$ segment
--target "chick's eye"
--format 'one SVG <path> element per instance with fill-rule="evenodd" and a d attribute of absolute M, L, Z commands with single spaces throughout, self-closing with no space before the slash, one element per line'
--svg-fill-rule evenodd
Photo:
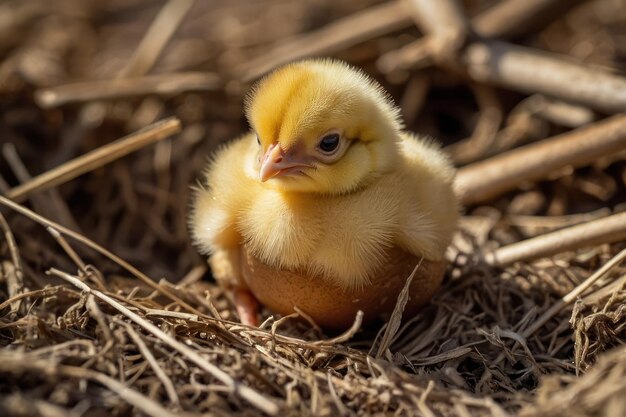
<path fill-rule="evenodd" d="M 257 134 L 256 139 L 257 143 L 260 147 L 261 143 L 261 142 L 259 137 Z"/>
<path fill-rule="evenodd" d="M 323 152 L 330 153 L 336 150 L 339 144 L 340 136 L 336 133 L 325 135 L 319 143 L 319 147 Z"/>

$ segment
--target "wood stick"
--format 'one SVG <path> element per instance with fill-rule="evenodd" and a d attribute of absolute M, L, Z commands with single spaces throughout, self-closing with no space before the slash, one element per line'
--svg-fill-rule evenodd
<path fill-rule="evenodd" d="M 429 54 L 435 61 L 447 67 L 452 68 L 456 67 L 458 53 L 464 45 L 469 34 L 470 25 L 464 14 L 462 9 L 456 0 L 410 0 L 409 2 L 414 20 L 424 33 L 428 35 L 429 43 Z"/>
<path fill-rule="evenodd" d="M 74 230 L 80 230 L 78 225 L 69 208 L 61 196 L 57 189 L 50 189 L 41 193 L 36 193 L 29 195 L 32 204 L 37 212 Z M 2 146 L 2 152 L 17 179 L 23 184 L 32 180 L 32 177 L 18 154 L 14 144 L 10 142 Z"/>
<path fill-rule="evenodd" d="M 304 34 L 282 44 L 270 51 L 235 68 L 235 74 L 246 81 L 257 78 L 274 68 L 294 60 L 313 55 L 326 55 L 346 48 L 384 34 L 410 26 L 412 21 L 402 0 L 397 0 L 381 4 L 351 15 L 333 22 L 317 30 Z"/>
<path fill-rule="evenodd" d="M 565 307 L 573 302 L 597 281 L 626 259 L 626 248 L 616 255 L 602 267 L 554 304 L 547 310 L 531 325 L 522 332 L 522 337 L 527 338 L 533 334 L 549 320 L 558 313 Z"/>
<path fill-rule="evenodd" d="M 176 407 L 180 407 L 180 401 L 173 384 L 171 380 L 166 373 L 161 367 L 156 359 L 140 335 L 135 331 L 131 325 L 121 320 L 118 321 L 125 327 L 127 333 L 131 338 L 143 356 L 150 365 L 158 379 L 160 380 L 169 398 L 170 403 Z"/>
<path fill-rule="evenodd" d="M 538 180 L 546 177 L 549 173 L 566 166 L 582 166 L 593 162 L 598 158 L 626 149 L 626 115 L 617 115 L 595 123 L 536 143 L 512 150 L 486 160 L 463 167 L 458 172 L 455 187 L 462 202 L 467 205 L 477 203 L 494 197 L 502 193 L 513 189 L 525 182 Z"/>
<path fill-rule="evenodd" d="M 21 371 L 22 373 L 26 370 L 42 375 L 58 377 L 62 376 L 82 380 L 87 379 L 95 382 L 103 386 L 146 415 L 157 417 L 175 417 L 181 415 L 168 410 L 152 399 L 105 374 L 93 370 L 75 366 L 64 365 L 55 363 L 50 360 L 45 360 L 37 359 L 31 360 L 22 352 L 12 352 L 10 353 L 4 353 L 1 357 L 0 369 L 4 372 L 11 371 Z M 71 415 L 66 409 L 62 415 Z M 12 364 L 20 364 L 16 367 Z"/>
<path fill-rule="evenodd" d="M 558 13 L 562 14 L 567 10 L 580 3 L 585 0 L 501 0 L 492 7 L 479 14 L 472 19 L 472 25 L 476 33 L 481 37 L 507 39 L 524 34 L 530 28 L 536 27 L 550 20 Z"/>
<path fill-rule="evenodd" d="M 554 54 L 497 41 L 475 42 L 467 47 L 462 57 L 470 77 L 476 81 L 509 88 L 524 93 L 541 93 L 568 101 L 582 104 L 604 112 L 613 113 L 626 112 L 626 78 L 571 61 Z"/>
<path fill-rule="evenodd" d="M 542 21 L 546 16 L 550 16 L 550 10 L 557 9 L 562 13 L 564 9 L 569 9 L 582 0 L 505 0 L 497 3 L 492 7 L 474 17 L 471 21 L 471 26 L 476 34 L 480 37 L 489 38 L 508 38 L 514 35 L 518 35 L 529 26 Z M 411 69 L 422 68 L 432 64 L 433 44 L 433 38 L 426 36 L 410 43 L 398 49 L 386 52 L 379 57 L 377 65 L 382 72 L 389 73 L 399 69 Z"/>
<path fill-rule="evenodd" d="M 172 117 L 153 124 L 141 130 L 110 143 L 35 177 L 31 180 L 13 188 L 6 193 L 6 197 L 17 202 L 22 202 L 32 193 L 58 186 L 77 177 L 131 153 L 143 147 L 180 132 L 181 124 L 177 118 Z"/>
<path fill-rule="evenodd" d="M 504 246 L 484 254 L 485 261 L 491 265 L 498 266 L 505 266 L 520 261 L 541 257 L 546 257 L 558 253 L 577 249 L 583 247 L 615 242 L 626 239 L 626 211 L 599 219 L 562 229 L 519 242 Z"/>
<path fill-rule="evenodd" d="M 126 66 L 118 75 L 121 78 L 133 77 L 145 74 L 150 71 L 165 47 L 178 28 L 183 19 L 195 2 L 195 0 L 169 0 L 161 9 L 136 49 L 133 55 Z"/>
<path fill-rule="evenodd" d="M 10 187 L 2 175 L 0 173 L 0 194 L 4 194 L 10 190 Z"/>
<path fill-rule="evenodd" d="M 5 278 L 7 285 L 8 298 L 11 298 L 21 293 L 28 292 L 29 290 L 24 284 L 24 276 L 21 257 L 19 251 L 14 235 L 9 225 L 4 216 L 0 212 L 0 231 L 3 235 L 3 239 L 9 251 L 10 261 L 6 261 L 0 264 L 0 272 L 4 272 Z M 22 301 L 16 301 L 12 306 L 12 311 L 18 311 Z"/>
<path fill-rule="evenodd" d="M 90 239 L 57 223 L 43 217 L 23 206 L 5 197 L 0 196 L 0 205 L 7 207 L 46 227 L 52 228 L 66 236 L 68 236 L 81 243 L 107 258 L 120 266 L 149 287 L 162 294 L 189 311 L 203 318 L 210 319 L 210 317 L 204 314 L 180 298 L 166 287 L 158 284 L 145 274 L 126 261 Z"/>
<path fill-rule="evenodd" d="M 177 351 L 193 363 L 228 387 L 258 409 L 270 415 L 276 415 L 279 410 L 278 405 L 269 400 L 253 389 L 242 384 L 203 357 L 194 350 L 163 331 L 153 324 L 132 311 L 117 301 L 102 292 L 93 289 L 83 282 L 76 278 L 62 271 L 52 268 L 48 273 L 59 277 L 70 283 L 86 293 L 94 296 L 98 298 L 156 337 L 162 342 Z"/>
<path fill-rule="evenodd" d="M 465 17 L 462 9 L 456 0 L 408 0 L 409 9 L 414 19 L 423 32 L 427 34 L 436 36 L 449 34 L 451 32 L 462 33 L 467 32 L 469 28 L 469 24 Z"/>
<path fill-rule="evenodd" d="M 78 103 L 96 100 L 107 100 L 147 95 L 155 95 L 170 96 L 185 92 L 196 91 L 209 91 L 217 89 L 221 83 L 219 77 L 214 73 L 191 72 L 154 75 L 132 78 L 119 78 L 108 80 L 81 82 L 63 85 L 36 91 L 35 100 L 40 107 L 47 109 L 70 103 Z"/>

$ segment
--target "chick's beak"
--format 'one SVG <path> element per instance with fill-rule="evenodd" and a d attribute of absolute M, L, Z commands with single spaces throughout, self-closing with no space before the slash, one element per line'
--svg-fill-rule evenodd
<path fill-rule="evenodd" d="M 277 143 L 269 146 L 267 151 L 261 160 L 260 176 L 260 180 L 264 182 L 272 178 L 279 176 L 285 176 L 298 174 L 301 172 L 302 168 L 311 167 L 311 164 L 307 163 L 292 153 L 284 150 Z"/>

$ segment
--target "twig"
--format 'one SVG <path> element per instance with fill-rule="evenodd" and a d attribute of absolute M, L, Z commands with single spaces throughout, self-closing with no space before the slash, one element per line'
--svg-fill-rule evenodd
<path fill-rule="evenodd" d="M 596 282 L 603 277 L 626 258 L 626 248 L 616 255 L 601 268 L 563 297 L 542 314 L 539 318 L 522 333 L 524 339 L 529 337 L 566 306 L 570 304 L 574 301 Z"/>
<path fill-rule="evenodd" d="M 178 118 L 172 117 L 153 124 L 141 130 L 92 151 L 42 174 L 25 183 L 11 189 L 6 195 L 10 199 L 21 203 L 32 193 L 57 186 L 133 152 L 143 147 L 177 133 L 182 129 Z"/>
<path fill-rule="evenodd" d="M 530 107 L 526 109 L 531 114 L 539 117 L 556 125 L 571 128 L 576 128 L 585 125 L 594 121 L 594 112 L 589 108 L 554 99 L 550 99 L 542 95 L 535 95 L 530 97 L 526 103 Z"/>
<path fill-rule="evenodd" d="M 156 375 L 162 383 L 171 403 L 177 407 L 180 407 L 180 401 L 173 384 L 171 380 L 163 370 L 152 353 L 147 346 L 139 334 L 135 331 L 131 325 L 120 320 L 126 329 L 127 332 L 133 340 L 140 352 L 148 362 Z"/>
<path fill-rule="evenodd" d="M 0 173 L 0 194 L 5 194 L 10 188 L 10 187 L 2 175 Z"/>
<path fill-rule="evenodd" d="M 431 79 L 423 74 L 419 73 L 415 73 L 410 79 L 407 84 L 400 101 L 400 107 L 406 124 L 408 125 L 415 121 L 422 109 L 426 101 L 431 85 Z"/>
<path fill-rule="evenodd" d="M 417 264 L 412 272 L 407 278 L 403 288 L 398 295 L 396 303 L 380 343 L 379 348 L 375 357 L 379 358 L 386 354 L 388 348 L 390 347 L 394 337 L 400 327 L 404 310 L 409 299 L 409 291 L 413 280 L 417 272 L 423 261 L 423 256 Z"/>
<path fill-rule="evenodd" d="M 11 265 L 10 271 L 3 262 L 0 272 L 3 268 L 5 273 L 7 282 L 8 298 L 11 298 L 21 293 L 28 292 L 29 290 L 24 284 L 22 263 L 20 254 L 13 234 L 4 216 L 0 212 L 0 230 L 2 230 L 6 244 L 9 250 L 11 261 L 5 263 Z M 17 299 L 14 304 L 11 306 L 13 311 L 17 311 L 22 303 Z"/>
<path fill-rule="evenodd" d="M 148 415 L 158 417 L 176 417 L 177 414 L 170 412 L 154 401 L 105 374 L 80 367 L 61 365 L 55 366 L 48 361 L 25 361 L 19 358 L 20 354 L 5 355 L 0 364 L 0 369 L 7 370 L 13 369 L 9 365 L 15 361 L 20 362 L 20 369 L 35 371 L 51 376 L 64 376 L 79 379 L 88 379 L 103 385 L 125 401 Z"/>
<path fill-rule="evenodd" d="M 492 149 L 500 126 L 503 118 L 503 109 L 493 88 L 488 86 L 479 85 L 472 83 L 470 86 L 476 98 L 480 112 L 477 122 L 471 137 L 447 147 L 446 150 L 452 157 L 455 163 L 460 165 L 480 159 Z"/>
<path fill-rule="evenodd" d="M 610 216 L 569 227 L 499 248 L 484 255 L 485 261 L 494 266 L 505 266 L 520 261 L 540 257 L 549 256 L 554 254 L 587 246 L 616 242 L 626 239 L 626 211 Z"/>
<path fill-rule="evenodd" d="M 338 344 L 346 342 L 352 338 L 359 330 L 361 327 L 364 314 L 362 310 L 358 310 L 353 323 L 350 328 L 340 335 L 330 339 L 322 340 L 310 343 L 317 346 Z"/>
<path fill-rule="evenodd" d="M 464 204 L 474 204 L 491 198 L 516 187 L 524 182 L 545 178 L 550 172 L 566 166 L 581 166 L 592 162 L 601 157 L 626 149 L 626 115 L 617 115 L 591 125 L 562 134 L 543 141 L 510 151 L 460 169 L 457 176 L 456 189 Z"/>
<path fill-rule="evenodd" d="M 435 385 L 434 380 L 429 380 L 426 390 L 422 394 L 417 404 L 419 411 L 426 417 L 434 417 L 436 416 L 432 410 L 427 406 L 426 401 L 428 396 L 432 391 Z"/>
<path fill-rule="evenodd" d="M 351 415 L 348 409 L 343 403 L 339 397 L 332 382 L 332 377 L 330 372 L 326 373 L 327 381 L 330 395 L 334 402 L 340 415 L 344 416 L 347 415 Z"/>
<path fill-rule="evenodd" d="M 466 48 L 462 58 L 470 77 L 477 81 L 505 87 L 525 93 L 540 93 L 585 105 L 609 113 L 626 112 L 626 78 L 584 65 L 546 52 L 496 41 L 475 42 Z"/>
<path fill-rule="evenodd" d="M 414 19 L 418 24 L 424 33 L 435 36 L 446 35 L 450 32 L 467 32 L 468 28 L 468 23 L 465 17 L 462 9 L 456 0 L 407 0 L 408 5 Z"/>
<path fill-rule="evenodd" d="M 41 193 L 34 193 L 29 196 L 36 211 L 47 217 L 75 230 L 79 230 L 79 227 L 69 208 L 56 189 L 51 189 Z M 27 168 L 20 157 L 14 144 L 10 142 L 2 146 L 2 153 L 9 164 L 14 174 L 21 184 L 27 183 L 31 181 L 32 177 Z"/>
<path fill-rule="evenodd" d="M 152 68 L 162 51 L 176 31 L 183 19 L 195 2 L 195 0 L 169 0 L 162 8 L 139 44 L 136 49 L 134 54 L 124 69 L 118 75 L 120 78 L 133 77 L 145 74 Z"/>
<path fill-rule="evenodd" d="M 435 60 L 444 64 L 449 65 L 455 62 L 458 51 L 463 47 L 469 33 L 469 23 L 465 17 L 462 9 L 456 0 L 408 0 L 413 17 L 416 23 L 429 38 L 430 48 L 429 50 Z"/>
<path fill-rule="evenodd" d="M 0 195 L 0 205 L 3 205 L 19 213 L 44 226 L 50 227 L 63 234 L 72 238 L 94 250 L 119 265 L 138 279 L 151 288 L 159 292 L 186 309 L 202 317 L 207 317 L 205 315 L 184 301 L 167 289 L 156 283 L 149 277 L 124 260 L 88 238 L 61 225 L 51 221 L 16 203 Z"/>
<path fill-rule="evenodd" d="M 81 82 L 63 85 L 40 90 L 35 93 L 35 99 L 40 107 L 48 109 L 71 103 L 79 103 L 97 100 L 107 100 L 125 98 L 136 96 L 155 95 L 171 96 L 190 91 L 209 91 L 217 89 L 221 83 L 219 78 L 216 74 L 200 72 L 183 72 L 179 73 L 153 75 L 134 78 L 118 78 L 110 80 Z"/>
<path fill-rule="evenodd" d="M 559 9 L 570 8 L 582 0 L 504 0 L 471 19 L 471 25 L 474 31 L 479 37 L 494 38 L 507 38 L 513 35 L 519 35 L 531 25 L 544 19 L 537 19 L 537 15 L 544 17 L 550 15 L 549 11 L 558 6 Z M 399 69 L 420 68 L 430 65 L 434 48 L 433 36 L 425 36 L 410 43 L 398 49 L 386 52 L 379 57 L 377 65 L 382 72 L 389 73 Z"/>
<path fill-rule="evenodd" d="M 1 311 L 9 306 L 13 303 L 22 300 L 26 298 L 44 298 L 52 296 L 58 293 L 60 289 L 65 289 L 61 286 L 50 286 L 45 288 L 21 293 L 13 296 L 4 301 L 0 305 L 0 311 Z"/>
<path fill-rule="evenodd" d="M 260 410 L 271 415 L 276 415 L 279 410 L 278 405 L 269 400 L 254 390 L 236 381 L 229 375 L 187 346 L 161 330 L 156 326 L 130 310 L 115 300 L 103 293 L 93 289 L 78 279 L 62 271 L 52 268 L 48 272 L 65 280 L 88 294 L 91 294 L 108 304 L 139 326 L 153 335 L 163 342 L 183 355 L 189 360 L 221 382 L 231 389 L 236 393 Z"/>
<path fill-rule="evenodd" d="M 316 31 L 304 34 L 280 45 L 270 51 L 235 68 L 235 72 L 239 77 L 247 81 L 257 78 L 272 69 L 288 62 L 308 56 L 319 55 L 327 55 L 375 37 L 411 25 L 411 19 L 407 13 L 407 9 L 402 0 L 387 2 L 367 9 L 331 23 Z"/>
<path fill-rule="evenodd" d="M 568 9 L 585 0 L 501 0 L 492 7 L 481 13 L 472 19 L 472 25 L 475 31 L 479 36 L 487 38 L 509 38 L 523 34 L 527 32 L 529 28 L 536 27 L 554 17 L 555 13 L 563 13 Z"/>
<path fill-rule="evenodd" d="M 87 266 L 77 253 L 73 249 L 70 245 L 57 230 L 51 227 L 45 227 L 48 232 L 57 242 L 79 269 L 79 270 L 85 274 L 87 274 Z"/>

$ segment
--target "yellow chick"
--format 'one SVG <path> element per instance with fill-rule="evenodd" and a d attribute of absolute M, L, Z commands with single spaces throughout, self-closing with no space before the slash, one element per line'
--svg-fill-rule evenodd
<path fill-rule="evenodd" d="M 257 324 L 257 301 L 282 314 L 291 313 L 296 305 L 320 324 L 330 327 L 342 327 L 352 322 L 357 309 L 365 310 L 366 318 L 372 319 L 393 309 L 398 294 L 414 267 L 421 262 L 411 288 L 411 297 L 420 305 L 428 300 L 437 287 L 443 274 L 444 254 L 457 224 L 458 206 L 452 185 L 455 171 L 436 144 L 403 131 L 399 111 L 383 88 L 364 73 L 340 61 L 323 59 L 301 61 L 284 66 L 267 75 L 251 92 L 246 103 L 246 114 L 252 131 L 218 151 L 209 165 L 203 186 L 195 195 L 190 221 L 193 238 L 199 249 L 209 255 L 214 277 L 225 287 L 234 291 L 234 300 L 242 323 Z"/>

